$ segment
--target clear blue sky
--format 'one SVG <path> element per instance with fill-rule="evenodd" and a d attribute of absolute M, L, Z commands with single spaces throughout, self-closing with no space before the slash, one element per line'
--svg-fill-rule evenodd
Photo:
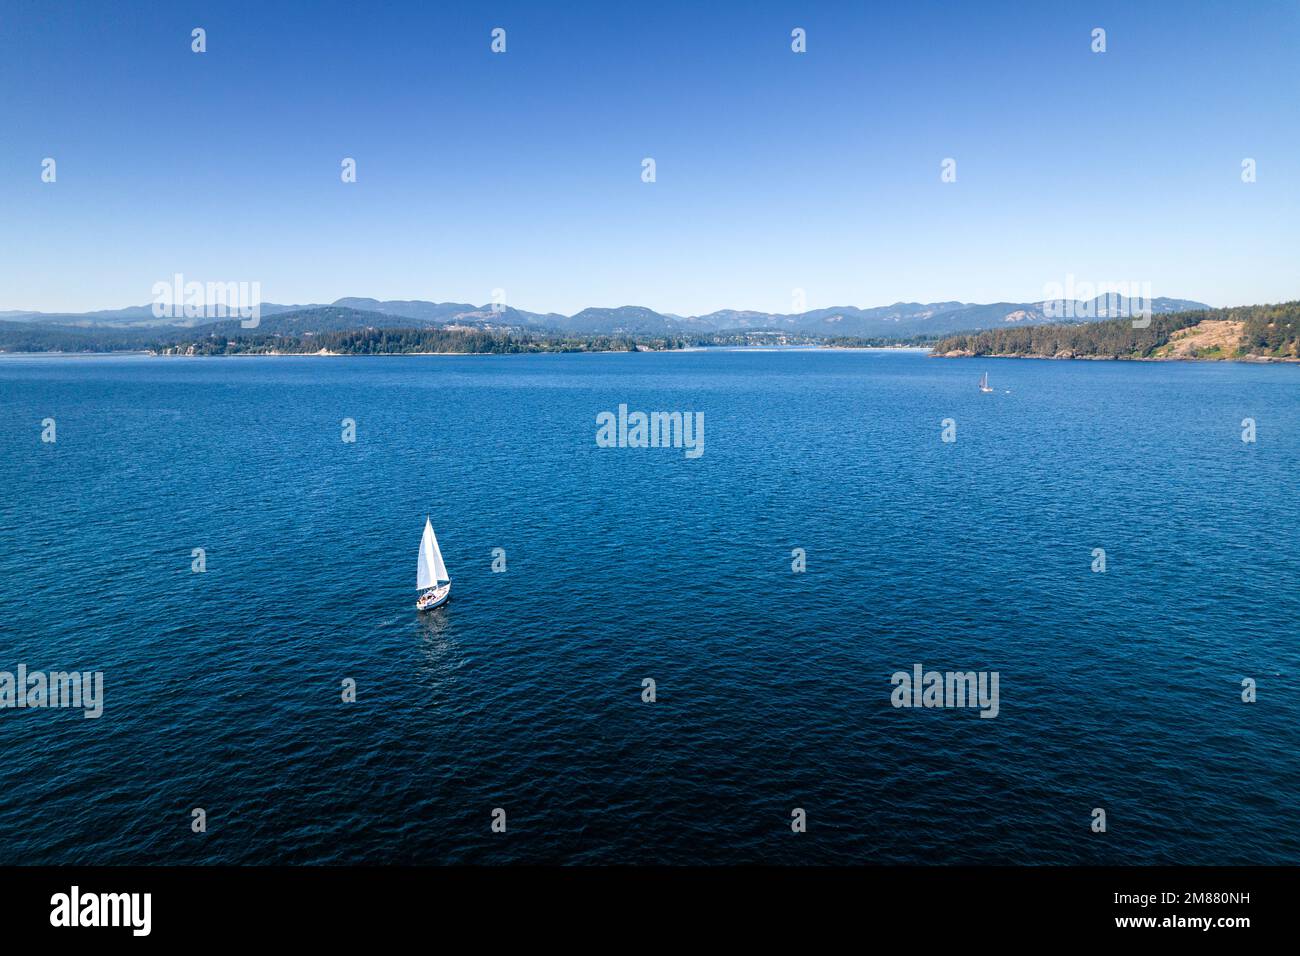
<path fill-rule="evenodd" d="M 1071 273 L 1083 281 L 1151 281 L 1152 292 L 1223 305 L 1300 298 L 1300 2 L 911 3 L 529 3 L 36 2 L 5 0 L 0 8 L 0 309 L 83 310 L 146 303 L 157 280 L 260 281 L 267 302 L 329 301 L 344 295 L 484 302 L 501 286 L 514 306 L 543 312 L 631 304 L 690 315 L 725 307 L 791 311 L 791 288 L 805 288 L 808 308 L 914 300 L 1031 301 Z M 208 53 L 190 52 L 192 27 L 207 28 Z M 508 53 L 492 55 L 489 32 L 507 29 Z M 340 182 L 342 158 L 358 160 L 358 183 Z M 790 30 L 807 29 L 808 53 L 791 53 Z M 1090 52 L 1090 30 L 1106 28 L 1108 52 Z M 957 183 L 939 182 L 943 158 L 957 159 Z M 656 159 L 658 182 L 641 183 L 641 159 Z M 41 183 L 41 160 L 57 159 L 57 183 Z M 1257 160 L 1258 182 L 1241 183 L 1242 158 Z"/>

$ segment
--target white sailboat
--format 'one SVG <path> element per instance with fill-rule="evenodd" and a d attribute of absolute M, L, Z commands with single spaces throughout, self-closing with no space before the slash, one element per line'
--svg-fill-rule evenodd
<path fill-rule="evenodd" d="M 980 392 L 985 393 L 991 393 L 995 390 L 988 384 L 988 374 L 986 371 L 982 376 L 979 385 Z"/>
<path fill-rule="evenodd" d="M 419 611 L 431 610 L 444 604 L 450 597 L 450 580 L 430 520 L 426 517 L 426 525 L 421 539 L 418 562 L 417 588 L 421 593 L 416 606 Z"/>

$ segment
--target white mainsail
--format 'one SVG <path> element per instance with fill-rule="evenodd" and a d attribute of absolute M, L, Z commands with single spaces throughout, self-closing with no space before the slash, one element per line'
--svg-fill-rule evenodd
<path fill-rule="evenodd" d="M 430 520 L 426 517 L 426 524 L 420 545 L 417 580 L 417 589 L 422 591 L 436 587 L 440 581 L 450 581 Z"/>

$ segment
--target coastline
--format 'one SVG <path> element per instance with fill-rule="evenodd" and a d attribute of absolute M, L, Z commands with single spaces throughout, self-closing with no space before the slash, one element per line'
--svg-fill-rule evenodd
<path fill-rule="evenodd" d="M 1228 362 L 1242 364 L 1300 364 L 1300 358 L 1265 356 L 1250 356 L 1203 358 L 1184 356 L 1141 357 L 1137 356 L 1017 354 L 1005 353 L 974 353 L 963 351 L 940 353 L 931 351 L 927 358 L 982 358 L 1043 360 L 1056 361 L 1102 361 L 1168 363 L 1188 363 L 1207 364 Z"/>
<path fill-rule="evenodd" d="M 281 351 L 247 352 L 202 355 L 168 354 L 150 350 L 76 351 L 45 350 L 39 351 L 0 351 L 0 356 L 33 357 L 47 356 L 70 357 L 90 357 L 135 356 L 166 359 L 295 357 L 318 358 L 345 357 L 372 358 L 384 357 L 451 356 L 504 356 L 557 354 L 574 355 L 675 354 L 709 352 L 855 351 L 872 352 L 876 351 L 895 352 L 902 351 L 929 352 L 926 346 L 816 346 L 693 346 L 676 349 L 599 349 L 557 350 L 548 349 L 492 352 L 449 351 L 419 352 L 338 352 L 324 349 L 312 352 L 289 352 Z"/>
<path fill-rule="evenodd" d="M 1253 356 L 1198 358 L 1184 355 L 1140 357 L 1134 356 L 989 353 L 974 353 L 961 350 L 938 353 L 926 346 L 821 346 L 703 346 L 678 349 L 598 350 L 546 350 L 503 352 L 468 352 L 450 351 L 428 352 L 353 353 L 322 350 L 311 352 L 285 352 L 277 351 L 200 355 L 166 354 L 148 350 L 84 351 L 0 351 L 0 360 L 7 356 L 28 358 L 43 357 L 119 357 L 130 356 L 165 359 L 217 358 L 222 359 L 279 358 L 350 358 L 457 356 L 504 356 L 557 354 L 572 355 L 671 354 L 708 352 L 794 352 L 925 352 L 927 358 L 954 359 L 1017 359 L 1024 360 L 1209 364 L 1216 363 L 1300 365 L 1300 358 L 1268 356 Z"/>

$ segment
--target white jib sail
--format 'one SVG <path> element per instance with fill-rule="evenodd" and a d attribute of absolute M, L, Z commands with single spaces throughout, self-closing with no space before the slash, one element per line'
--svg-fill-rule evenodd
<path fill-rule="evenodd" d="M 430 520 L 426 518 L 426 524 L 420 545 L 417 580 L 417 590 L 425 590 L 436 587 L 440 581 L 450 581 Z"/>

